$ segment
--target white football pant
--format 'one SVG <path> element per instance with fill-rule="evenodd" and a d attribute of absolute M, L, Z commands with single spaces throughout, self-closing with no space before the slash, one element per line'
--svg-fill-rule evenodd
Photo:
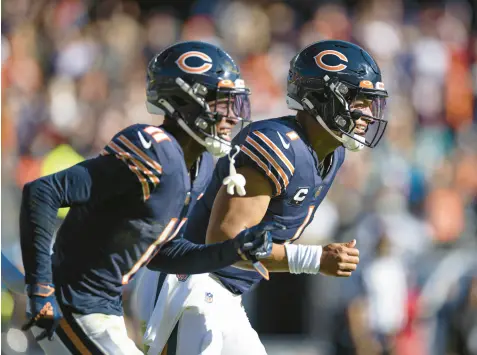
<path fill-rule="evenodd" d="M 255 330 L 252 328 L 241 302 L 241 296 L 234 295 L 222 286 L 220 282 L 208 274 L 191 275 L 185 280 L 174 275 L 167 275 L 158 297 L 154 310 L 147 326 L 143 342 L 149 347 L 148 355 L 172 354 L 183 355 L 265 355 L 266 351 Z M 148 289 L 147 285 L 139 284 L 138 288 Z M 151 285 L 149 276 L 143 280 L 149 280 L 148 284 Z M 149 287 L 148 294 L 152 293 Z"/>
<path fill-rule="evenodd" d="M 46 355 L 80 354 L 137 355 L 144 354 L 136 346 L 133 340 L 128 337 L 124 318 L 120 316 L 108 315 L 96 313 L 87 315 L 74 314 L 70 315 L 64 314 L 65 318 L 61 322 L 52 341 L 45 339 L 39 342 Z M 32 332 L 36 337 L 44 330 L 37 327 L 32 327 Z"/>

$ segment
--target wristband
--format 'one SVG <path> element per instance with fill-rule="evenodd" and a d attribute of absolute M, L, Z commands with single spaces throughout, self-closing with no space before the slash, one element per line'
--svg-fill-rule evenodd
<path fill-rule="evenodd" d="M 287 255 L 288 262 L 290 273 L 295 274 L 299 274 L 303 273 L 310 274 L 315 274 L 319 273 L 320 267 L 320 261 L 322 253 L 322 246 L 310 245 L 302 245 L 286 244 L 285 247 Z"/>

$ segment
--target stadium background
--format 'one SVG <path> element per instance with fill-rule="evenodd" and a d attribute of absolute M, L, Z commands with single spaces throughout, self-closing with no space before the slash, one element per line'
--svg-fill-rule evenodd
<path fill-rule="evenodd" d="M 380 64 L 389 95 L 387 116 L 390 121 L 384 142 L 376 149 L 350 155 L 312 225 L 304 232 L 303 243 L 323 243 L 357 238 L 362 257 L 359 269 L 350 279 L 301 276 L 275 275 L 244 300 L 251 319 L 271 354 L 354 354 L 361 355 L 384 354 L 434 355 L 477 354 L 477 268 L 474 260 L 477 249 L 477 49 L 476 2 L 467 1 L 363 0 L 359 1 L 273 0 L 230 1 L 226 0 L 170 1 L 70 0 L 3 0 L 1 4 L 2 112 L 1 124 L 2 172 L 2 252 L 21 268 L 18 231 L 18 216 L 22 184 L 39 176 L 55 171 L 97 154 L 115 132 L 135 122 L 159 123 L 146 114 L 144 103 L 144 67 L 150 56 L 177 40 L 203 40 L 222 46 L 237 60 L 252 93 L 253 117 L 259 119 L 289 114 L 284 101 L 288 62 L 297 51 L 313 41 L 328 38 L 350 40 L 367 48 Z M 2 354 L 42 354 L 30 335 L 25 336 L 18 330 L 24 319 L 25 297 L 10 293 L 2 281 Z M 132 286 L 124 294 L 130 336 L 140 342 L 139 327 L 130 306 Z"/>

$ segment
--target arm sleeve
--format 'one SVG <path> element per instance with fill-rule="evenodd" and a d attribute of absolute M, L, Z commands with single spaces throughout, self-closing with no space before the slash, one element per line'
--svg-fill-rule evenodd
<path fill-rule="evenodd" d="M 268 129 L 262 129 L 250 133 L 243 142 L 241 146 L 241 152 L 238 156 L 236 167 L 249 166 L 256 168 L 259 171 L 268 179 L 272 187 L 274 197 L 282 194 L 286 189 L 294 173 L 294 152 L 285 134 L 280 135 L 279 131 Z"/>
<path fill-rule="evenodd" d="M 212 272 L 233 264 L 242 259 L 237 252 L 236 241 L 232 239 L 222 243 L 210 244 L 209 245 L 195 244 L 183 238 L 177 238 L 165 244 L 146 266 L 150 269 L 171 274 L 196 274 Z"/>
<path fill-rule="evenodd" d="M 54 174 L 40 178 L 25 185 L 23 191 L 20 215 L 20 236 L 26 283 L 52 283 L 52 277 L 50 253 L 52 240 L 56 225 L 56 218 L 59 207 L 70 207 L 88 202 L 97 202 L 123 192 L 127 189 L 137 189 L 139 196 L 141 188 L 135 176 L 131 174 L 127 166 L 113 156 L 101 156 L 82 162 L 70 168 Z"/>

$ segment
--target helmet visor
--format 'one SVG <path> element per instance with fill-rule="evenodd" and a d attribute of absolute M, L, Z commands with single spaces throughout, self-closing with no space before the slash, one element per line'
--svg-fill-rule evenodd
<path fill-rule="evenodd" d="M 210 112 L 218 120 L 225 118 L 232 118 L 243 121 L 249 121 L 251 117 L 251 107 L 249 97 L 249 92 L 242 90 L 239 91 L 233 90 L 227 91 L 217 91 L 215 97 L 208 101 Z"/>
<path fill-rule="evenodd" d="M 204 112 L 209 122 L 209 129 L 201 131 L 207 137 L 221 140 L 222 144 L 229 144 L 235 135 L 243 129 L 250 123 L 251 111 L 249 96 L 250 91 L 247 89 L 223 89 L 219 88 L 217 91 L 207 96 L 208 111 Z"/>
<path fill-rule="evenodd" d="M 385 131 L 387 124 L 384 113 L 386 105 L 386 97 L 366 95 L 359 95 L 352 105 L 350 111 L 355 124 L 352 133 L 360 135 L 365 138 L 364 144 L 369 147 L 374 148 L 380 141 Z M 363 132 L 363 126 L 365 127 Z"/>
<path fill-rule="evenodd" d="M 384 113 L 386 107 L 387 93 L 383 91 L 350 88 L 345 98 L 349 103 L 349 108 L 348 113 L 351 118 L 349 126 L 344 130 L 339 130 L 353 139 L 355 134 L 363 137 L 364 141 L 360 140 L 360 142 L 373 149 L 380 141 L 386 129 L 387 123 Z"/>

